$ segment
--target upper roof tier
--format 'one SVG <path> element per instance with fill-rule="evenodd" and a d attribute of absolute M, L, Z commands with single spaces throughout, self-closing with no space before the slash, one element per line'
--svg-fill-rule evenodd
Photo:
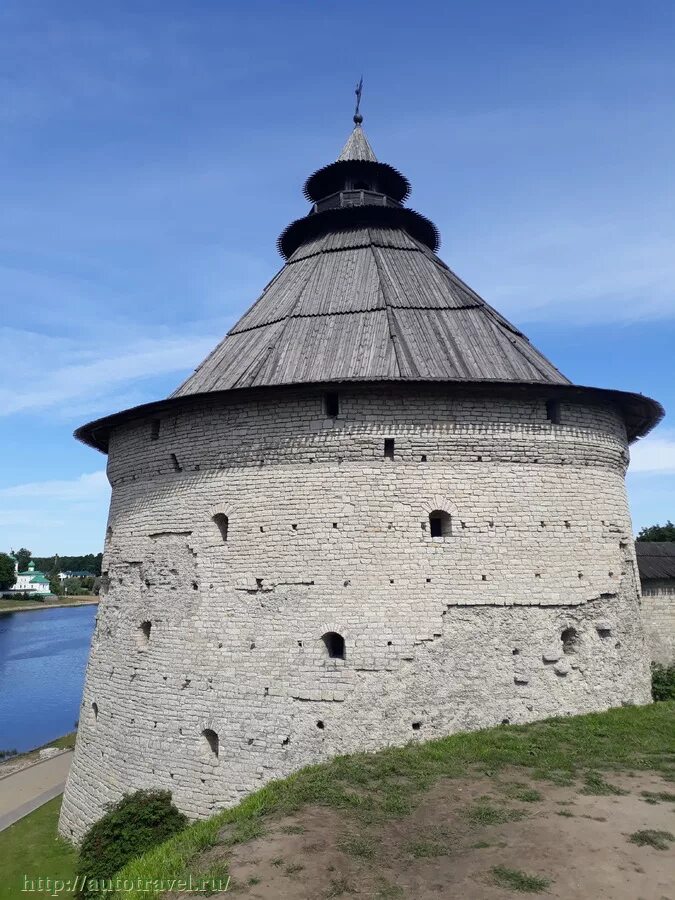
<path fill-rule="evenodd" d="M 187 380 L 165 401 L 93 422 L 75 432 L 81 439 L 105 450 L 111 427 L 129 417 L 174 406 L 197 396 L 242 389 L 345 382 L 440 382 L 469 385 L 519 386 L 552 386 L 560 393 L 574 392 L 617 403 L 623 410 L 631 437 L 647 432 L 663 414 L 659 404 L 638 395 L 576 387 L 512 325 L 460 279 L 435 255 L 440 239 L 435 224 L 403 204 L 411 185 L 396 169 L 378 161 L 356 115 L 356 124 L 337 161 L 312 174 L 304 189 L 313 204 L 307 215 L 288 226 L 279 239 L 279 249 L 287 261 L 256 301 Z"/>
<path fill-rule="evenodd" d="M 569 384 L 568 379 L 532 345 L 522 333 L 491 308 L 434 254 L 439 236 L 432 222 L 400 204 L 401 191 L 387 192 L 398 178 L 407 183 L 395 170 L 378 162 L 361 125 L 357 122 L 337 161 L 310 177 L 306 191 L 311 197 L 330 189 L 315 202 L 309 214 L 286 228 L 278 244 L 288 261 L 260 297 L 209 356 L 172 396 L 247 387 L 341 380 L 402 380 L 505 381 Z"/>
<path fill-rule="evenodd" d="M 364 132 L 360 122 L 357 122 L 342 150 L 338 157 L 338 161 L 362 161 L 377 162 L 377 158 Z"/>
<path fill-rule="evenodd" d="M 314 172 L 307 180 L 304 187 L 305 196 L 311 201 L 320 201 L 330 195 L 343 189 L 346 183 L 362 183 L 374 185 L 382 194 L 399 203 L 405 200 L 410 192 L 410 185 L 407 179 L 392 166 L 378 161 L 360 123 L 358 121 L 336 161 Z"/>
<path fill-rule="evenodd" d="M 569 384 L 568 380 L 513 326 L 488 305 L 437 258 L 428 247 L 400 227 L 363 226 L 322 234 L 304 242 L 231 331 L 173 396 L 257 386 L 350 380 L 384 380 L 506 381 Z"/>

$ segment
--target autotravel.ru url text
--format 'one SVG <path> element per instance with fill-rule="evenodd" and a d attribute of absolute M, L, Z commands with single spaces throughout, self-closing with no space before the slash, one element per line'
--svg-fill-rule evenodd
<path fill-rule="evenodd" d="M 55 897 L 76 893 L 85 889 L 106 894 L 142 893 L 157 894 L 169 891 L 177 893 L 203 893 L 207 894 L 223 893 L 228 891 L 230 880 L 229 876 L 221 879 L 215 878 L 208 879 L 189 876 L 183 878 L 131 879 L 119 878 L 103 879 L 80 875 L 72 879 L 57 879 L 46 877 L 30 877 L 25 875 L 21 893 L 42 894 L 46 896 Z"/>

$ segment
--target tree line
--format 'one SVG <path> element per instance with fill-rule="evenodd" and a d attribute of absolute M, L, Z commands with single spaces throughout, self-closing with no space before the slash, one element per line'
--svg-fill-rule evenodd
<path fill-rule="evenodd" d="M 49 580 L 51 592 L 58 595 L 65 593 L 97 593 L 98 583 L 101 573 L 102 553 L 73 556 L 61 556 L 57 554 L 47 557 L 34 557 L 28 548 L 21 548 L 14 552 L 20 573 L 26 571 L 31 560 L 35 561 L 36 569 L 44 573 Z M 8 554 L 0 552 L 0 591 L 9 589 L 15 584 L 14 563 Z M 57 573 L 66 571 L 88 572 L 90 575 L 74 579 L 68 579 L 62 584 Z"/>
<path fill-rule="evenodd" d="M 79 556 L 59 556 L 58 554 L 48 557 L 32 557 L 36 565 L 37 569 L 46 573 L 55 571 L 59 572 L 70 571 L 80 571 L 87 572 L 94 576 L 100 576 L 101 572 L 102 559 L 103 553 L 96 554 L 87 554 Z"/>

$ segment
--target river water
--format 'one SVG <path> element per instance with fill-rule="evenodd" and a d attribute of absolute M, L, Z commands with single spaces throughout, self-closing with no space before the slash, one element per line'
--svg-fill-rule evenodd
<path fill-rule="evenodd" d="M 14 749 L 21 752 L 35 748 L 73 730 L 78 718 L 86 665 L 97 609 L 95 605 L 30 611 L 0 615 L 0 750 Z"/>

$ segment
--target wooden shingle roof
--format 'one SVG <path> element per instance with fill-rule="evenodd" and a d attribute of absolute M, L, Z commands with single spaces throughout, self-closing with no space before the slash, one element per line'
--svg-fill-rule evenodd
<path fill-rule="evenodd" d="M 637 541 L 635 545 L 640 579 L 675 579 L 675 542 L 661 542 Z"/>
<path fill-rule="evenodd" d="M 377 162 L 377 158 L 360 124 L 357 124 L 353 130 L 338 157 L 338 161 L 348 161 L 357 160 L 362 161 Z"/>
<path fill-rule="evenodd" d="M 630 440 L 647 433 L 664 414 L 659 404 L 641 395 L 575 386 L 513 325 L 500 315 L 436 256 L 440 236 L 434 224 L 404 204 L 410 189 L 409 181 L 394 168 L 377 160 L 356 115 L 356 125 L 338 159 L 309 176 L 303 192 L 312 205 L 308 215 L 288 225 L 278 242 L 286 263 L 255 302 L 201 364 L 169 398 L 92 421 L 75 432 L 79 439 L 106 452 L 112 429 L 129 420 L 186 407 L 206 396 L 214 400 L 234 390 L 276 389 L 288 385 L 324 385 L 348 382 L 433 382 L 454 385 L 456 391 L 540 392 L 546 386 L 548 395 L 612 404 L 621 411 Z"/>
<path fill-rule="evenodd" d="M 323 235 L 300 246 L 250 309 L 173 396 L 237 388 L 313 382 L 360 380 L 508 381 L 569 384 L 568 380 L 517 329 L 488 305 L 424 245 L 399 228 L 357 228 Z"/>

